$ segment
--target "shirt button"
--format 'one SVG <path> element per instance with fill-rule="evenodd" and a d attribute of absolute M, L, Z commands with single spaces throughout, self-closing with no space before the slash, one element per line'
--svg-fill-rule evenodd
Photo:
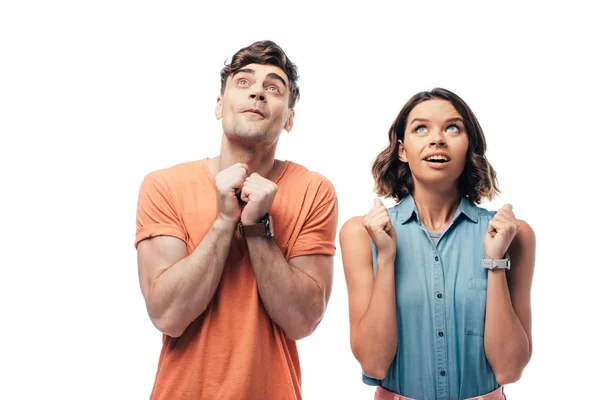
<path fill-rule="evenodd" d="M 437 296 L 438 299 L 440 299 L 444 296 L 440 293 L 438 293 Z"/>
<path fill-rule="evenodd" d="M 438 331 L 438 336 L 441 337 L 445 336 L 444 335 L 444 334 L 441 330 L 439 333 Z"/>
<path fill-rule="evenodd" d="M 437 255 L 435 258 L 436 263 L 438 260 L 439 262 L 439 258 Z"/>
<path fill-rule="evenodd" d="M 440 373 L 441 376 L 445 376 L 446 374 L 446 373 L 443 369 Z"/>

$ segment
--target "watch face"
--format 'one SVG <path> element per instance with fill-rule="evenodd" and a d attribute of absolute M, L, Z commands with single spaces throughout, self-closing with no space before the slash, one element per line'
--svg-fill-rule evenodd
<path fill-rule="evenodd" d="M 274 237 L 274 234 L 272 222 L 272 218 L 268 213 L 264 218 L 263 222 L 265 226 L 265 238 L 269 239 Z"/>

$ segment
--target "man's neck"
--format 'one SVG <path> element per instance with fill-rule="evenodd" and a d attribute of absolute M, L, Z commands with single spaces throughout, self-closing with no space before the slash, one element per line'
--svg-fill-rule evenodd
<path fill-rule="evenodd" d="M 221 150 L 219 156 L 209 160 L 209 166 L 213 177 L 219 172 L 237 163 L 243 163 L 248 165 L 248 175 L 255 172 L 264 177 L 271 180 L 275 180 L 279 174 L 283 163 L 275 158 L 276 142 L 269 146 L 250 146 L 229 140 L 224 134 L 221 146 Z"/>

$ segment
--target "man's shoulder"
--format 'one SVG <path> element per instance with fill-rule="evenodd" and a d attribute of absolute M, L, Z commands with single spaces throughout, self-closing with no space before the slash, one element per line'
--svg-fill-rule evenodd
<path fill-rule="evenodd" d="M 203 175 L 200 173 L 205 167 L 205 160 L 198 160 L 196 161 L 192 161 L 184 162 L 168 167 L 151 171 L 145 176 L 145 180 L 157 181 L 164 184 L 173 184 L 184 183 L 192 179 L 196 180 Z"/>
<path fill-rule="evenodd" d="M 316 186 L 323 190 L 330 191 L 335 194 L 335 189 L 333 183 L 325 176 L 317 172 L 308 169 L 302 165 L 288 160 L 288 166 L 286 172 L 286 178 L 285 182 L 290 185 L 299 187 L 306 186 Z"/>

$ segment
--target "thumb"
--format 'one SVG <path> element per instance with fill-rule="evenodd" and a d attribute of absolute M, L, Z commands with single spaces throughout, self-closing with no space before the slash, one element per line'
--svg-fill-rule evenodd
<path fill-rule="evenodd" d="M 377 198 L 375 199 L 374 200 L 374 206 L 378 206 L 379 205 L 383 206 L 384 205 L 382 201 L 378 198 Z"/>
<path fill-rule="evenodd" d="M 496 234 L 497 232 L 493 225 L 493 221 L 490 221 L 488 224 L 487 232 L 486 233 L 493 238 Z"/>

